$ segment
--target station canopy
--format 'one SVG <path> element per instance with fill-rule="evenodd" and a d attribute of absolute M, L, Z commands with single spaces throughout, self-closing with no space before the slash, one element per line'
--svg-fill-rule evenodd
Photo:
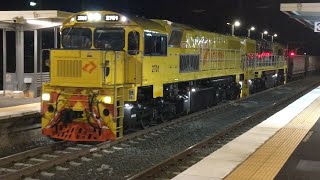
<path fill-rule="evenodd" d="M 72 13 L 68 12 L 61 11 L 55 10 L 40 10 L 38 11 L 0 11 L 0 28 L 2 29 L 13 30 L 18 26 L 22 26 L 24 31 L 25 30 L 30 30 L 48 28 L 60 26 L 66 18 L 72 15 Z"/>
<path fill-rule="evenodd" d="M 314 30 L 315 24 L 316 22 L 320 22 L 320 3 L 282 3 L 280 6 L 280 10 L 284 13 L 288 15 L 289 17 L 294 19 L 313 30 Z"/>

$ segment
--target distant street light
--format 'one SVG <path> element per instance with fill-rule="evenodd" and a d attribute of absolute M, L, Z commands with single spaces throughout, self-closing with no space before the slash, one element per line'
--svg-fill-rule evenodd
<path fill-rule="evenodd" d="M 234 26 L 238 27 L 239 26 L 242 24 L 238 21 L 235 21 Z"/>
<path fill-rule="evenodd" d="M 33 7 L 37 5 L 37 3 L 33 1 L 32 1 L 28 4 Z"/>
<path fill-rule="evenodd" d="M 273 35 L 271 41 L 272 39 L 272 43 L 274 41 L 274 37 L 277 37 L 279 35 L 275 34 Z"/>
<path fill-rule="evenodd" d="M 261 33 L 262 37 L 262 39 L 264 39 L 264 35 L 267 35 L 268 33 L 268 31 L 263 31 L 265 32 Z"/>
<path fill-rule="evenodd" d="M 227 25 L 231 25 L 232 28 L 231 31 L 232 36 L 234 36 L 235 27 L 238 27 L 242 24 L 238 21 L 235 21 L 233 24 L 229 23 L 227 23 Z"/>
<path fill-rule="evenodd" d="M 252 31 L 256 30 L 254 29 L 256 28 L 252 26 L 249 30 L 248 28 L 248 38 L 250 38 L 251 32 Z"/>

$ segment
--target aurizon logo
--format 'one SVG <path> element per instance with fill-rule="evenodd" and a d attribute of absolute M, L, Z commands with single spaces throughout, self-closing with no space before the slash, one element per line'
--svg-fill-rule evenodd
<path fill-rule="evenodd" d="M 91 61 L 87 63 L 82 67 L 82 70 L 91 74 L 97 67 L 95 63 L 92 61 Z"/>

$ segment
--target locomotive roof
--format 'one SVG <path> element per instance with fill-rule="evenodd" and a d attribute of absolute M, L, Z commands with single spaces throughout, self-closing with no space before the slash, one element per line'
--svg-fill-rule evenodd
<path fill-rule="evenodd" d="M 196 34 L 201 33 L 199 34 L 206 33 L 204 34 L 210 33 L 215 34 L 219 36 L 224 36 L 229 40 L 233 39 L 233 40 L 237 39 L 239 40 L 243 39 L 254 42 L 256 40 L 250 39 L 242 38 L 234 36 L 228 36 L 223 34 L 212 32 L 201 30 L 187 25 L 176 23 L 171 22 L 166 20 L 154 19 L 147 19 L 143 17 L 127 16 L 126 15 L 110 11 L 85 11 L 74 14 L 65 20 L 63 24 L 67 26 L 71 26 L 81 24 L 89 24 L 93 26 L 96 26 L 107 23 L 117 24 L 115 25 L 137 26 L 141 27 L 143 30 L 147 30 L 154 31 L 159 33 L 168 34 L 170 33 L 172 29 L 179 29 L 188 31 Z M 95 21 L 89 21 L 88 17 L 93 14 L 98 15 L 99 13 L 100 19 Z M 87 15 L 87 21 L 80 21 L 76 18 Z M 111 19 L 111 16 L 117 16 L 117 19 L 108 21 L 105 19 L 108 15 Z M 126 19 L 126 21 L 122 21 L 122 17 Z"/>
<path fill-rule="evenodd" d="M 66 19 L 63 24 L 69 26 L 84 24 L 89 24 L 93 26 L 96 25 L 104 23 L 110 23 L 120 25 L 137 25 L 141 27 L 142 29 L 147 30 L 155 31 L 161 33 L 167 33 L 166 28 L 160 24 L 151 20 L 142 17 L 126 16 L 126 15 L 110 11 L 84 11 L 75 14 Z M 94 18 L 94 16 L 99 17 L 99 20 L 95 19 L 91 20 L 90 19 L 91 14 Z M 122 21 L 122 17 L 126 19 L 126 21 Z M 111 19 L 110 20 L 106 20 L 107 16 Z"/>

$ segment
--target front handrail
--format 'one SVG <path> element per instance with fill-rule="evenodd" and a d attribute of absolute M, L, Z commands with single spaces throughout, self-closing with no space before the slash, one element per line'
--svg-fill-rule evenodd
<path fill-rule="evenodd" d="M 51 59 L 50 56 L 50 51 L 52 50 L 48 49 L 42 49 L 40 53 L 40 76 L 41 86 L 43 82 L 43 53 L 45 52 L 49 52 L 49 64 L 51 63 L 50 60 Z M 51 79 L 51 74 L 49 69 L 49 79 Z M 35 71 L 37 71 L 36 69 Z"/>

